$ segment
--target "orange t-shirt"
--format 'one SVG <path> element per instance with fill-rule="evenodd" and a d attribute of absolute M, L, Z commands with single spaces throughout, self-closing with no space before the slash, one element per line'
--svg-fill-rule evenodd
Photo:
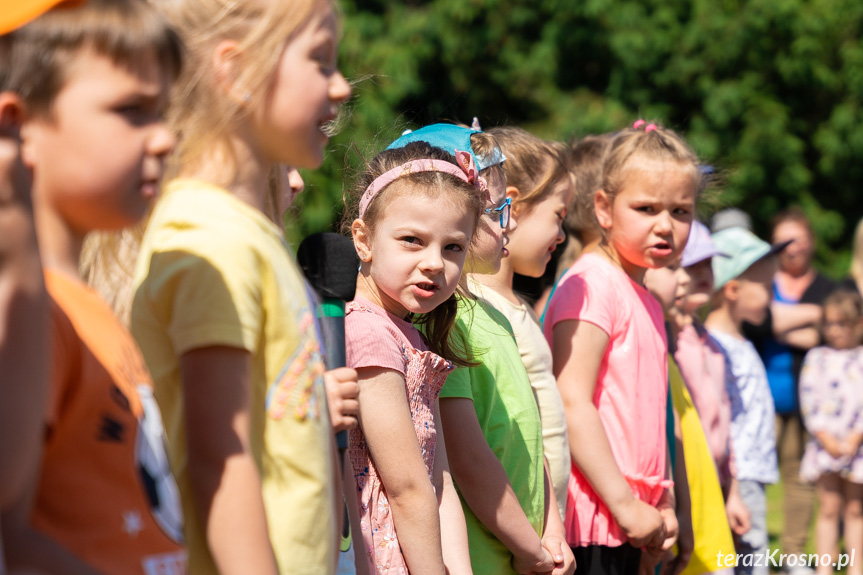
<path fill-rule="evenodd" d="M 182 545 L 182 514 L 176 485 L 167 460 L 163 428 L 158 408 L 152 396 L 152 382 L 136 343 L 98 295 L 80 282 L 46 270 L 46 284 L 52 303 L 53 376 L 41 475 L 32 518 L 35 527 L 102 572 L 113 574 L 185 574 L 186 553 Z"/>

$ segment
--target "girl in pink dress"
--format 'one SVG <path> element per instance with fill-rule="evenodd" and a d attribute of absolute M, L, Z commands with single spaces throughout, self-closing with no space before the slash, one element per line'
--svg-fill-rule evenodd
<path fill-rule="evenodd" d="M 565 407 L 572 461 L 566 521 L 567 539 L 576 555 L 576 573 L 637 573 L 644 546 L 652 563 L 675 542 L 677 530 L 666 445 L 667 349 L 662 309 L 642 283 L 646 269 L 665 267 L 680 257 L 689 235 L 700 178 L 696 156 L 674 132 L 641 121 L 613 136 L 603 163 L 601 187 L 594 195 L 594 208 L 603 238 L 598 248 L 581 256 L 559 282 L 545 316 L 544 331 L 553 353 L 553 368 Z"/>
<path fill-rule="evenodd" d="M 823 335 L 826 345 L 811 349 L 806 356 L 800 378 L 800 403 L 805 425 L 810 435 L 800 467 L 801 479 L 815 483 L 819 506 L 815 530 L 815 550 L 819 556 L 835 555 L 839 538 L 839 518 L 843 515 L 846 552 L 861 557 L 863 553 L 863 435 L 863 304 L 859 295 L 849 291 L 836 291 L 823 302 Z M 833 561 L 818 563 L 818 574 L 833 573 Z M 861 562 L 852 560 L 847 569 L 851 575 L 861 575 Z"/>
<path fill-rule="evenodd" d="M 357 370 L 360 389 L 359 428 L 351 431 L 349 453 L 357 490 L 359 524 L 352 531 L 363 538 L 357 553 L 358 571 L 382 574 L 445 573 L 470 573 L 465 520 L 449 476 L 437 408 L 439 391 L 455 363 L 465 364 L 467 359 L 449 344 L 449 331 L 455 319 L 455 292 L 487 193 L 469 152 L 456 152 L 457 157 L 421 141 L 401 148 L 383 151 L 370 164 L 356 194 L 360 201 L 350 228 L 361 263 L 355 301 L 348 303 L 346 319 L 347 363 Z M 421 335 L 413 323 L 423 323 L 428 339 Z"/>

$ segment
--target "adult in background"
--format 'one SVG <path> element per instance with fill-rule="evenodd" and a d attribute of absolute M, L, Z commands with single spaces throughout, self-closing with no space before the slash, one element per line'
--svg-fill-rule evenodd
<path fill-rule="evenodd" d="M 855 291 L 859 294 L 863 296 L 863 220 L 861 220 L 856 227 L 853 242 L 853 249 L 851 262 L 850 266 L 849 277 L 842 281 L 841 287 Z"/>
<path fill-rule="evenodd" d="M 835 283 L 820 274 L 812 267 L 815 239 L 811 224 L 804 212 L 798 208 L 791 208 L 778 214 L 771 223 L 771 240 L 773 244 L 793 240 L 789 246 L 778 255 L 779 267 L 774 277 L 773 290 L 774 301 L 767 319 L 760 326 L 744 325 L 744 332 L 755 345 L 764 362 L 776 410 L 776 436 L 781 478 L 784 486 L 783 505 L 784 523 L 780 542 L 782 553 L 801 554 L 804 550 L 813 513 L 814 487 L 799 479 L 799 467 L 807 437 L 801 418 L 798 395 L 800 370 L 806 352 L 820 343 L 818 324 L 821 318 L 820 303 L 836 287 Z M 811 573 L 812 569 L 805 566 L 788 568 L 789 573 Z"/>

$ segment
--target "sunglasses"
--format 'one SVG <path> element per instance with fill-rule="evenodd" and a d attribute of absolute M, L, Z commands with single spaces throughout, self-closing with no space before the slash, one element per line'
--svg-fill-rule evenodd
<path fill-rule="evenodd" d="M 511 198 L 506 198 L 503 203 L 503 204 L 495 208 L 488 208 L 484 210 L 485 214 L 495 220 L 495 211 L 497 214 L 501 228 L 506 228 L 508 225 L 510 220 L 511 204 Z"/>

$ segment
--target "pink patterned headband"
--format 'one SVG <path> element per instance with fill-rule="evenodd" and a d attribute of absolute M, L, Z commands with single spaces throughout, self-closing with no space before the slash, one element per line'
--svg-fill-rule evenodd
<path fill-rule="evenodd" d="M 478 173 L 472 157 L 470 153 L 456 150 L 455 155 L 458 165 L 447 161 L 428 158 L 413 160 L 391 169 L 374 179 L 365 191 L 360 200 L 358 217 L 363 218 L 370 203 L 379 192 L 394 181 L 413 173 L 430 172 L 441 172 L 453 175 L 477 188 L 480 193 L 487 196 L 487 183 Z"/>

